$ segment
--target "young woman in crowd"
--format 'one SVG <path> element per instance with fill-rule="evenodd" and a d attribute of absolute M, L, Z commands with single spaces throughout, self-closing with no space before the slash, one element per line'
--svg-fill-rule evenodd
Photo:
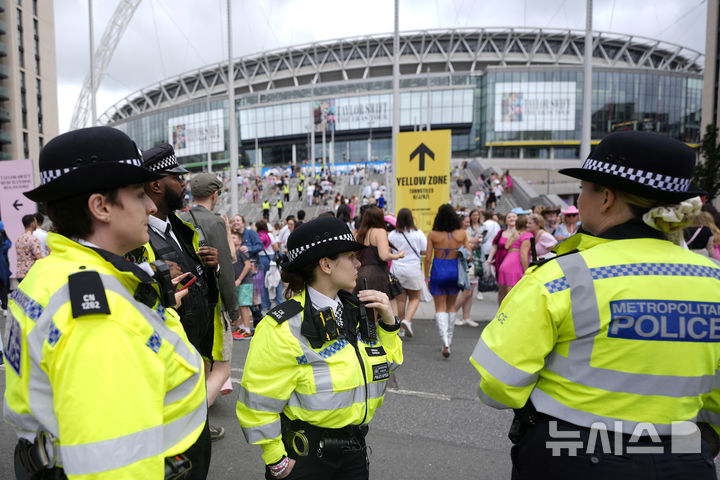
<path fill-rule="evenodd" d="M 498 293 L 498 304 L 500 304 L 510 290 L 522 277 L 529 265 L 530 249 L 530 239 L 534 235 L 527 231 L 527 225 L 528 217 L 525 215 L 521 215 L 516 218 L 515 226 L 516 228 L 512 235 L 508 238 L 507 245 L 509 244 L 508 253 L 498 271 L 497 277 L 499 290 Z"/>
<path fill-rule="evenodd" d="M 262 270 L 266 275 L 270 266 L 270 262 L 275 256 L 279 249 L 277 240 L 269 231 L 266 221 L 262 220 L 256 221 L 256 229 L 259 237 L 263 245 L 263 250 L 258 253 L 259 269 Z M 268 289 L 264 285 L 264 274 L 263 276 L 263 280 L 261 304 L 263 309 L 267 309 L 270 308 L 270 301 Z"/>
<path fill-rule="evenodd" d="M 474 289 L 478 286 L 479 277 L 476 271 L 476 265 L 482 270 L 482 257 L 481 253 L 482 243 L 482 224 L 479 210 L 472 210 L 469 216 L 464 217 L 462 221 L 462 226 L 465 230 L 472 248 L 472 259 L 469 265 L 470 289 L 464 290 L 458 294 L 453 310 L 455 313 L 462 308 L 462 318 L 455 318 L 455 325 L 460 326 L 465 325 L 473 327 L 479 326 L 479 324 L 470 318 Z M 483 275 L 480 269 L 479 274 Z"/>
<path fill-rule="evenodd" d="M 398 213 L 395 229 L 388 236 L 388 241 L 404 252 L 406 252 L 405 256 L 392 262 L 391 271 L 399 280 L 403 288 L 403 293 L 396 297 L 398 316 L 402 319 L 401 323 L 406 332 L 407 337 L 413 337 L 412 320 L 419 305 L 424 279 L 420 257 L 426 253 L 427 245 L 427 240 L 424 234 L 415 226 L 412 213 L 409 209 L 403 208 Z"/>
<path fill-rule="evenodd" d="M 537 256 L 540 257 L 548 254 L 553 247 L 558 243 L 554 236 L 545 230 L 544 225 L 544 220 L 542 216 L 536 213 L 528 215 L 527 226 L 527 231 L 533 234 L 535 238 L 536 252 Z"/>
<path fill-rule="evenodd" d="M 241 250 L 242 242 L 242 234 L 236 230 L 231 233 L 235 251 L 236 259 L 233 264 L 238 301 L 240 312 L 240 320 L 233 323 L 233 327 L 240 326 L 239 330 L 233 333 L 233 337 L 237 339 L 248 338 L 252 336 L 252 331 L 250 325 L 250 306 L 252 305 L 253 283 L 253 279 L 252 264 L 247 254 Z"/>
<path fill-rule="evenodd" d="M 359 258 L 361 265 L 358 271 L 358 281 L 355 287 L 354 293 L 367 288 L 385 293 L 389 296 L 390 292 L 388 274 L 388 262 L 396 260 L 404 257 L 404 252 L 401 250 L 396 253 L 392 253 L 388 240 L 388 236 L 382 209 L 371 205 L 362 215 L 360 226 L 355 234 L 356 241 L 370 247 L 363 249 L 360 253 Z"/>
<path fill-rule="evenodd" d="M 455 314 L 453 310 L 459 290 L 458 283 L 458 250 L 462 245 L 471 250 L 467 235 L 455 210 L 450 204 L 444 204 L 439 208 L 434 221 L 432 231 L 428 234 L 427 251 L 425 262 L 425 273 L 434 302 L 436 311 L 435 318 L 442 345 L 441 352 L 445 358 L 449 358 L 454 330 Z"/>
<path fill-rule="evenodd" d="M 496 275 L 497 275 L 510 247 L 508 240 L 516 231 L 516 226 L 517 214 L 513 212 L 508 212 L 505 217 L 504 227 L 496 236 L 489 254 L 485 262 L 486 263 L 494 266 Z M 498 304 L 500 303 L 501 299 L 498 299 Z"/>
<path fill-rule="evenodd" d="M 570 206 L 561 212 L 562 216 L 562 220 L 556 229 L 554 235 L 558 242 L 561 242 L 576 233 L 580 224 L 579 221 L 579 212 L 576 206 Z"/>

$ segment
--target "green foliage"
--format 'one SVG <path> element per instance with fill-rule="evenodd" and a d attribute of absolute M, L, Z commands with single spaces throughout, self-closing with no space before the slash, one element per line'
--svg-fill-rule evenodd
<path fill-rule="evenodd" d="M 709 124 L 703 137 L 698 151 L 703 158 L 696 164 L 693 180 L 694 184 L 708 193 L 708 200 L 714 199 L 720 192 L 720 145 L 718 145 L 718 127 L 714 124 Z"/>

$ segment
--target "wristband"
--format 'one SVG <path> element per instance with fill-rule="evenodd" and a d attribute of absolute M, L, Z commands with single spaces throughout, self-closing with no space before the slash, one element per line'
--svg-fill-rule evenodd
<path fill-rule="evenodd" d="M 280 461 L 272 465 L 268 466 L 270 472 L 273 477 L 278 477 L 282 475 L 289 466 L 289 458 L 285 455 Z"/>

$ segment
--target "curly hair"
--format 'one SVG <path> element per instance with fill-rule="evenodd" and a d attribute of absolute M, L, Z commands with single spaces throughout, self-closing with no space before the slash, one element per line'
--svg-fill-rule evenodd
<path fill-rule="evenodd" d="M 454 208 L 449 204 L 442 204 L 439 208 L 433 223 L 432 230 L 450 232 L 461 228 L 461 221 Z"/>

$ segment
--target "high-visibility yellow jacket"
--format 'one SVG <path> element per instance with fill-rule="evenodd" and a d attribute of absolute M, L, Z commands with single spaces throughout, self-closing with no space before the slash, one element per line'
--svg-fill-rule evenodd
<path fill-rule="evenodd" d="M 305 307 L 305 292 L 276 307 L 259 323 L 250 345 L 243 372 L 236 412 L 246 439 L 250 443 L 262 446 L 264 463 L 273 464 L 287 454 L 281 438 L 280 412 L 293 420 L 298 419 L 323 428 L 338 428 L 369 423 L 378 407 L 382 404 L 389 373 L 403 362 L 402 344 L 396 332 L 388 332 L 379 325 L 377 342 L 367 343 L 358 337 L 356 349 L 345 337 L 326 342 L 319 348 L 313 348 L 301 332 L 302 321 L 311 321 Z"/>
<path fill-rule="evenodd" d="M 283 192 L 288 195 L 290 190 L 288 185 L 286 183 L 283 187 Z"/>
<path fill-rule="evenodd" d="M 265 210 L 270 210 L 271 207 L 269 202 L 263 202 L 262 205 L 262 209 Z"/>
<path fill-rule="evenodd" d="M 578 233 L 559 245 L 557 258 L 528 272 L 510 292 L 494 318 L 483 332 L 470 360 L 481 375 L 478 394 L 483 402 L 497 408 L 520 408 L 530 399 L 537 410 L 577 425 L 588 427 L 602 423 L 610 430 L 631 434 L 641 421 L 653 424 L 658 435 L 670 435 L 673 421 L 705 421 L 720 426 L 720 384 L 716 379 L 720 354 L 720 269 L 710 260 L 659 238 L 647 238 L 654 230 L 632 223 L 615 228 L 621 238 L 612 240 Z"/>
<path fill-rule="evenodd" d="M 33 441 L 38 430 L 47 431 L 57 438 L 58 463 L 70 479 L 164 479 L 164 457 L 184 452 L 198 439 L 207 417 L 205 381 L 201 356 L 189 343 L 174 311 L 156 303 L 150 307 L 134 299 L 134 294 L 142 288 L 144 298 L 156 296 L 149 277 L 121 257 L 89 248 L 51 232 L 47 237 L 52 254 L 36 263 L 11 297 L 6 354 L 5 418 L 15 429 L 18 435 Z"/>

